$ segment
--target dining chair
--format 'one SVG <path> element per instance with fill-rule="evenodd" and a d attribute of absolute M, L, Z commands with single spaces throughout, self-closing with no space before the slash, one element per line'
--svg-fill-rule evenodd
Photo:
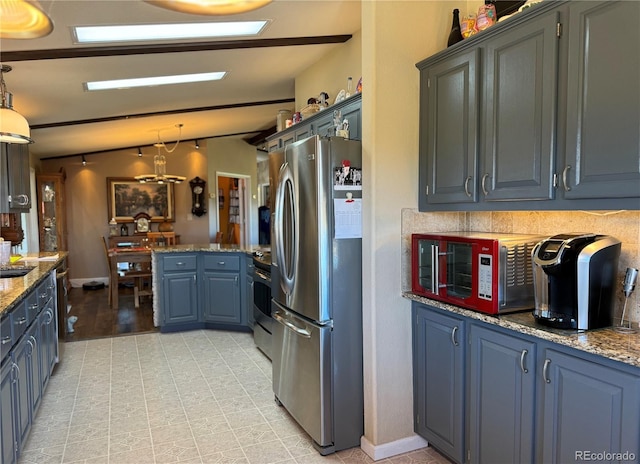
<path fill-rule="evenodd" d="M 171 246 L 176 244 L 176 236 L 175 232 L 147 232 L 147 237 L 149 240 L 149 244 L 153 246 L 158 244 L 158 242 L 164 242 L 165 245 Z"/>
<path fill-rule="evenodd" d="M 116 282 L 111 282 L 111 273 L 112 275 L 111 263 L 107 238 L 102 237 L 102 241 L 109 275 L 109 286 L 114 285 L 119 286 L 120 283 L 133 283 L 134 297 L 134 306 L 137 310 L 140 305 L 140 297 L 147 296 L 152 296 L 152 287 L 151 280 L 152 274 L 150 265 L 145 267 L 143 262 L 143 268 L 139 270 L 125 271 L 123 276 L 118 273 L 118 278 Z M 111 288 L 109 288 L 108 295 L 108 303 L 111 307 L 112 297 Z M 145 280 L 148 280 L 148 289 L 145 290 Z"/>

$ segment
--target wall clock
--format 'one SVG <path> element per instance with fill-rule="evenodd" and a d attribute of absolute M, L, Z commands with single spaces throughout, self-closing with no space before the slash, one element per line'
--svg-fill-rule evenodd
<path fill-rule="evenodd" d="M 140 212 L 134 216 L 135 234 L 145 234 L 150 231 L 150 224 L 151 216 L 144 212 Z"/>
<path fill-rule="evenodd" d="M 196 177 L 189 182 L 192 193 L 192 214 L 199 216 L 206 214 L 205 199 L 205 191 L 206 181 L 198 177 Z"/>

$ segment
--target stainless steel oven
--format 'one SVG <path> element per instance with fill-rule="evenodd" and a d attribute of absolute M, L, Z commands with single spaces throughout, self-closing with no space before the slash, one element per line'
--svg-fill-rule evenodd
<path fill-rule="evenodd" d="M 253 259 L 254 263 L 253 307 L 255 323 L 254 328 L 254 340 L 257 347 L 270 359 L 272 351 L 272 328 L 273 322 L 271 314 L 271 274 L 270 276 L 271 258 L 269 253 L 259 253 L 254 255 Z"/>

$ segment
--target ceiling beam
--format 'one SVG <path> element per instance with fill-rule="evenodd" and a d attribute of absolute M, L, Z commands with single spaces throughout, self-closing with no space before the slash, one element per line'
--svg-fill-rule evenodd
<path fill-rule="evenodd" d="M 149 54 L 173 53 L 224 50 L 271 47 L 296 46 L 344 43 L 350 39 L 353 35 L 341 35 L 264 39 L 217 41 L 193 42 L 189 43 L 169 44 L 132 45 L 110 46 L 96 46 L 59 49 L 12 51 L 0 52 L 0 61 L 5 62 L 62 59 Z"/>
<path fill-rule="evenodd" d="M 86 124 L 109 122 L 149 117 L 209 111 L 240 108 L 258 106 L 272 105 L 286 103 L 294 103 L 296 98 L 287 98 L 275 100 L 260 101 L 222 105 L 192 108 L 177 109 L 154 112 L 96 118 L 81 120 L 48 123 L 30 126 L 31 130 L 45 129 Z"/>

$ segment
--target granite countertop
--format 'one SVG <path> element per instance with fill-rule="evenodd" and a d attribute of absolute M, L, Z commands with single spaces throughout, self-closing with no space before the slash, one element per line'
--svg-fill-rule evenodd
<path fill-rule="evenodd" d="M 28 254 L 22 259 L 12 265 L 2 267 L 2 269 L 21 269 L 27 267 L 33 267 L 33 269 L 24 276 L 20 277 L 6 278 L 0 278 L 0 317 L 12 309 L 48 275 L 55 267 L 67 257 L 67 252 L 50 253 L 42 252 L 38 253 Z"/>
<path fill-rule="evenodd" d="M 196 252 L 227 252 L 250 253 L 257 251 L 269 251 L 270 247 L 267 245 L 251 245 L 243 247 L 236 245 L 212 243 L 208 243 L 206 244 L 191 244 L 177 245 L 162 247 L 152 247 L 152 251 L 155 253 L 173 253 Z"/>
<path fill-rule="evenodd" d="M 427 298 L 408 292 L 404 292 L 403 297 L 473 319 L 509 329 L 524 334 L 532 336 L 630 365 L 640 368 L 640 333 L 632 334 L 625 334 L 617 332 L 611 328 L 606 328 L 588 331 L 564 330 L 550 328 L 536 322 L 531 311 L 494 316 L 473 311 Z"/>

